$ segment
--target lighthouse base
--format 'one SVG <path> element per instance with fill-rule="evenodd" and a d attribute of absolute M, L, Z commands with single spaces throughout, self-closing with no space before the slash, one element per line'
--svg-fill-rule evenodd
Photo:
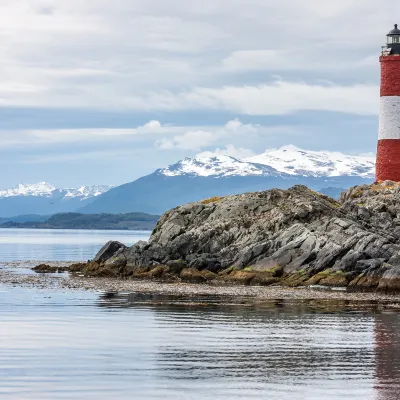
<path fill-rule="evenodd" d="M 388 180 L 398 182 L 400 182 L 400 139 L 383 139 L 378 142 L 377 158 L 376 171 L 376 182 L 384 181 Z"/>

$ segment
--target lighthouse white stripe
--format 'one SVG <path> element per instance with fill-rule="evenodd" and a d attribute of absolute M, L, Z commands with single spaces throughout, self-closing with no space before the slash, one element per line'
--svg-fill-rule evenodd
<path fill-rule="evenodd" d="M 381 97 L 380 106 L 379 136 L 379 140 L 386 139 L 400 139 L 400 96 L 389 96 L 385 97 Z"/>

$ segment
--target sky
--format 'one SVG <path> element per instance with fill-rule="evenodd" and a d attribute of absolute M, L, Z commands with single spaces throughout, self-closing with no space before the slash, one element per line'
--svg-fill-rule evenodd
<path fill-rule="evenodd" d="M 387 34 L 400 19 L 400 2 L 387 1 L 384 8 L 377 0 L 203 0 L 199 2 L 175 0 L 0 0 L 0 169 L 0 188 L 8 188 L 20 183 L 47 181 L 59 187 L 73 187 L 92 184 L 123 184 L 181 159 L 198 155 L 227 154 L 241 159 L 261 153 L 266 149 L 292 144 L 305 149 L 339 151 L 352 154 L 374 153 L 376 148 L 379 105 L 379 54 Z"/>

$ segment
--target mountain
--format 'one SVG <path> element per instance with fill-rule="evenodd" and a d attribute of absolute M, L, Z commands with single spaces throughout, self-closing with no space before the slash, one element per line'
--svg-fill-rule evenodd
<path fill-rule="evenodd" d="M 85 186 L 75 189 L 59 189 L 52 185 L 46 182 L 41 182 L 34 184 L 22 184 L 10 189 L 0 190 L 0 217 L 6 218 L 18 215 L 34 214 L 47 215 L 63 212 L 70 212 L 89 204 L 98 196 L 109 190 L 113 186 Z"/>
<path fill-rule="evenodd" d="M 46 182 L 40 182 L 35 184 L 20 184 L 13 188 L 12 189 L 0 190 L 0 199 L 9 197 L 22 196 L 47 197 L 51 198 L 57 193 L 61 194 L 65 198 L 80 198 L 82 201 L 100 195 L 113 187 L 111 186 L 103 185 L 85 186 L 75 189 L 58 189 L 54 186 Z"/>
<path fill-rule="evenodd" d="M 292 175 L 298 175 L 319 177 L 356 176 L 373 179 L 375 175 L 375 156 L 356 156 L 346 155 L 338 152 L 318 151 L 306 151 L 291 145 L 276 149 L 267 150 L 263 154 L 246 159 L 249 162 L 267 165 L 280 172 Z"/>
<path fill-rule="evenodd" d="M 222 196 L 239 193 L 259 191 L 274 188 L 286 189 L 297 184 L 303 184 L 315 190 L 337 194 L 348 187 L 372 182 L 374 178 L 374 157 L 344 155 L 340 153 L 308 151 L 291 146 L 286 146 L 279 149 L 268 150 L 263 154 L 243 160 L 228 156 L 218 156 L 206 158 L 186 158 L 173 165 L 158 170 L 133 182 L 114 188 L 97 197 L 89 204 L 81 208 L 79 212 L 86 213 L 124 213 L 136 211 L 159 214 L 179 205 L 215 196 Z"/>
<path fill-rule="evenodd" d="M 10 220 L 6 222 L 0 222 L 0 228 L 29 228 L 52 229 L 75 229 L 124 230 L 153 230 L 160 216 L 141 213 L 117 214 L 90 214 L 68 213 L 61 213 L 45 218 L 40 221 L 21 221 L 19 222 Z"/>

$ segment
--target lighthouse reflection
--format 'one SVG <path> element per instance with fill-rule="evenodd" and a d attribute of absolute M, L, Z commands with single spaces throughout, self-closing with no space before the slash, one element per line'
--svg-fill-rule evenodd
<path fill-rule="evenodd" d="M 184 297 L 155 294 L 128 294 L 121 296 L 113 294 L 100 305 L 107 307 L 133 308 L 152 312 L 156 329 L 153 333 L 154 347 L 155 379 L 182 390 L 196 390 L 197 398 L 210 398 L 211 394 L 228 398 L 258 398 L 268 394 L 268 399 L 357 399 L 390 400 L 399 399 L 400 385 L 400 314 L 376 314 L 372 311 L 348 312 L 349 306 L 346 302 L 293 302 L 282 300 L 273 300 L 259 304 L 252 304 L 251 300 L 246 298 L 207 296 Z"/>
<path fill-rule="evenodd" d="M 379 315 L 375 317 L 374 331 L 375 341 L 376 387 L 378 395 L 376 400 L 398 400 L 400 397 L 400 320 L 397 315 L 390 314 L 386 315 Z"/>

